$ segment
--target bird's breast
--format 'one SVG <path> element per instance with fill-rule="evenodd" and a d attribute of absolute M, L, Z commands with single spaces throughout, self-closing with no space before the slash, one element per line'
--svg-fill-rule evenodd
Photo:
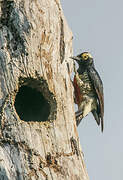
<path fill-rule="evenodd" d="M 80 75 L 81 74 L 76 73 L 74 77 L 74 82 L 73 82 L 75 93 L 75 102 L 76 104 L 80 105 L 83 100 L 84 95 L 94 96 L 95 94 L 92 83 L 91 82 L 87 73 L 88 72 L 84 72 L 84 73 Z"/>

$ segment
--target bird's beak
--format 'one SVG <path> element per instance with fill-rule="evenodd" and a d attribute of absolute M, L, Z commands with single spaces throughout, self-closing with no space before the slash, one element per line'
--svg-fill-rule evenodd
<path fill-rule="evenodd" d="M 72 56 L 74 57 L 69 57 L 74 60 L 79 61 L 81 59 L 77 56 Z"/>

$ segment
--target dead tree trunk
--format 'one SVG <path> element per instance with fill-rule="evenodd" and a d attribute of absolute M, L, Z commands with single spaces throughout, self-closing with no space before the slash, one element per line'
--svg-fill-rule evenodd
<path fill-rule="evenodd" d="M 3 0 L 0 4 L 0 179 L 9 180 L 59 180 L 63 179 L 76 180 L 88 180 L 88 176 L 84 165 L 82 152 L 79 143 L 77 130 L 75 120 L 73 94 L 73 87 L 70 78 L 70 74 L 73 68 L 73 65 L 69 58 L 72 54 L 72 34 L 64 18 L 59 0 Z"/>

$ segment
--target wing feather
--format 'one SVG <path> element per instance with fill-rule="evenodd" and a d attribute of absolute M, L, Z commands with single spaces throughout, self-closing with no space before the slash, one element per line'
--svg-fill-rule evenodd
<path fill-rule="evenodd" d="M 104 114 L 104 99 L 103 88 L 103 84 L 101 79 L 98 73 L 93 66 L 92 68 L 90 68 L 88 69 L 88 73 L 92 83 L 93 83 L 93 85 L 97 95 L 99 104 L 99 117 L 101 120 L 101 129 L 103 132 L 104 124 L 104 120 L 103 122 Z"/>

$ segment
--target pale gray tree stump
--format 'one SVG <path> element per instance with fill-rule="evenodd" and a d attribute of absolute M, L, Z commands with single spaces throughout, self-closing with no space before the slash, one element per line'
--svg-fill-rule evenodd
<path fill-rule="evenodd" d="M 83 156 L 80 145 L 75 119 L 73 93 L 73 87 L 71 82 L 70 75 L 73 69 L 73 62 L 69 58 L 72 54 L 72 34 L 64 18 L 59 0 L 4 0 L 0 2 L 0 180 L 84 180 L 88 180 L 88 176 L 86 170 L 83 160 Z"/>

